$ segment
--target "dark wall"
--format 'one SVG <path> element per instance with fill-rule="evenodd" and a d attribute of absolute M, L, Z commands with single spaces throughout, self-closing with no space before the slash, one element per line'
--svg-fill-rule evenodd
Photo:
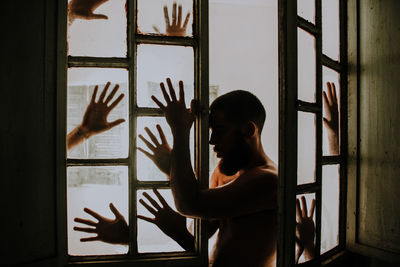
<path fill-rule="evenodd" d="M 400 0 L 362 0 L 360 6 L 360 145 L 359 218 L 358 240 L 361 244 L 395 253 L 400 254 L 400 104 Z"/>
<path fill-rule="evenodd" d="M 1 222 L 2 264 L 15 264 L 35 261 L 55 256 L 56 252 L 55 182 L 55 121 L 56 115 L 55 104 L 56 88 L 55 84 L 56 78 L 55 52 L 56 46 L 56 1 L 34 0 L 36 1 L 6 1 L 2 3 L 1 26 L 2 24 L 1 75 L 0 87 L 2 100 L 0 105 L 1 119 L 0 141 L 2 197 L 1 206 Z M 52 12 L 45 12 L 48 8 Z"/>

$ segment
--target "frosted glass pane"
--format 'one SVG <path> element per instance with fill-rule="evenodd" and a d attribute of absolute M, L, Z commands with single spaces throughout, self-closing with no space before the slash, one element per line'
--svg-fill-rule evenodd
<path fill-rule="evenodd" d="M 336 93 L 338 104 L 338 111 L 340 111 L 340 82 L 339 77 L 340 77 L 339 73 L 329 68 L 325 67 L 323 67 L 323 89 L 327 94 L 327 82 L 333 82 L 335 85 L 336 89 Z M 323 128 L 323 155 L 334 155 L 338 153 L 331 153 L 330 150 L 327 127 L 326 129 L 325 125 Z M 323 117 L 326 118 L 325 104 L 323 103 L 324 106 L 323 111 Z M 340 113 L 338 117 L 339 119 L 340 117 Z M 340 135 L 340 131 L 339 132 L 339 137 Z M 340 150 L 340 146 L 339 144 L 339 148 Z M 340 121 L 339 124 L 340 125 Z"/>
<path fill-rule="evenodd" d="M 300 203 L 300 207 L 302 211 L 303 209 L 303 205 L 301 199 L 302 196 L 304 196 L 306 201 L 307 208 L 307 212 L 306 216 L 309 217 L 310 213 L 311 205 L 313 199 L 316 199 L 315 193 L 307 193 L 309 194 L 305 194 L 297 195 L 297 199 L 299 199 Z M 316 227 L 316 212 L 317 208 L 316 203 L 313 214 L 314 227 L 315 225 Z M 303 253 L 299 259 L 299 263 L 302 263 L 306 261 L 306 260 Z M 296 221 L 299 222 L 297 216 L 296 214 Z M 296 250 L 297 248 L 297 244 L 296 244 L 295 248 Z M 314 240 L 314 246 L 315 244 L 315 238 Z M 309 260 L 311 259 L 307 259 L 307 261 Z"/>
<path fill-rule="evenodd" d="M 315 98 L 316 70 L 316 59 L 315 40 L 314 36 L 310 34 L 299 28 L 298 29 L 298 92 L 298 99 L 309 102 L 314 102 Z"/>
<path fill-rule="evenodd" d="M 67 111 L 67 134 L 75 128 L 81 123 L 87 107 L 91 100 L 95 85 L 99 85 L 96 97 L 96 102 L 98 102 L 101 93 L 106 83 L 110 80 L 111 84 L 104 99 L 109 95 L 116 84 L 120 86 L 117 92 L 108 104 L 110 106 L 122 92 L 125 96 L 119 104 L 112 109 L 107 118 L 108 122 L 112 122 L 118 119 L 124 119 L 126 121 L 108 130 L 92 136 L 80 144 L 68 151 L 68 158 L 126 158 L 128 155 L 129 144 L 128 135 L 128 71 L 124 69 L 86 68 L 69 68 L 68 74 Z"/>
<path fill-rule="evenodd" d="M 324 165 L 322 172 L 322 209 L 321 213 L 322 217 L 321 224 L 321 254 L 337 246 L 339 241 L 339 172 L 339 165 Z"/>
<path fill-rule="evenodd" d="M 261 100 L 266 110 L 266 119 L 261 138 L 265 152 L 273 161 L 278 162 L 278 133 L 279 129 L 278 110 L 278 14 L 277 0 L 258 0 L 254 1 L 240 0 L 225 1 L 221 0 L 210 0 L 209 5 L 209 86 L 210 103 L 218 96 L 239 89 L 251 92 Z M 210 174 L 214 170 L 217 160 L 210 146 Z"/>
<path fill-rule="evenodd" d="M 109 19 L 92 19 L 88 20 L 79 18 L 74 20 L 71 25 L 68 26 L 68 54 L 72 56 L 84 56 L 107 57 L 126 57 L 127 51 L 127 20 L 125 8 L 125 0 L 115 0 L 111 1 L 108 1 L 98 7 L 93 13 L 106 15 Z"/>
<path fill-rule="evenodd" d="M 297 14 L 303 18 L 310 22 L 315 23 L 315 0 L 298 0 L 297 3 Z"/>
<path fill-rule="evenodd" d="M 139 218 L 137 223 L 138 231 L 138 253 L 155 252 L 170 252 L 183 251 L 185 250 L 172 239 L 161 231 L 155 224 L 145 221 Z M 162 196 L 166 201 L 171 208 L 176 211 L 176 209 L 171 191 L 172 190 L 166 189 L 159 189 L 159 191 Z M 162 205 L 152 190 L 138 190 L 137 199 L 142 199 L 151 206 L 153 205 L 147 200 L 147 198 L 143 196 L 143 192 L 147 192 L 154 200 L 158 202 L 159 206 L 162 207 Z M 154 218 L 154 215 L 147 210 L 142 204 L 138 202 L 137 213 L 138 215 L 142 215 L 147 217 Z M 194 219 L 187 219 L 186 221 L 187 227 L 193 227 Z"/>
<path fill-rule="evenodd" d="M 297 185 L 303 184 L 315 182 L 316 141 L 315 118 L 314 114 L 302 112 L 298 112 L 298 176 Z"/>
<path fill-rule="evenodd" d="M 340 36 L 339 31 L 340 33 L 339 22 L 339 0 L 322 0 L 322 43 L 323 53 L 329 57 L 335 60 L 339 60 L 339 48 Z"/>
<path fill-rule="evenodd" d="M 163 130 L 163 131 L 170 146 L 172 149 L 173 141 L 172 134 L 169 126 L 164 117 L 137 117 L 137 132 L 152 143 L 151 139 L 148 136 L 144 128 L 148 127 L 151 131 L 157 138 L 161 144 L 161 141 L 156 125 L 159 124 Z M 147 181 L 163 181 L 167 180 L 167 176 L 159 170 L 153 162 L 145 155 L 141 151 L 137 150 L 137 174 L 138 180 Z M 194 132 L 192 127 L 190 135 L 190 146 L 192 166 L 194 166 Z M 137 147 L 140 147 L 149 152 L 153 155 L 153 153 L 137 135 Z"/>
<path fill-rule="evenodd" d="M 94 234 L 74 231 L 72 227 L 91 227 L 80 223 L 74 222 L 75 217 L 91 220 L 97 223 L 97 219 L 82 210 L 86 207 L 94 211 L 107 218 L 115 218 L 114 214 L 109 210 L 109 203 L 113 203 L 114 205 L 125 218 L 128 224 L 129 215 L 128 217 L 128 168 L 121 166 L 106 166 L 102 167 L 69 167 L 67 170 L 67 209 L 68 231 L 68 255 L 97 255 L 126 254 L 129 246 L 110 244 L 99 241 L 85 242 L 80 242 L 80 238 L 97 236 Z"/>
<path fill-rule="evenodd" d="M 185 96 L 186 104 L 189 105 L 194 96 L 194 56 L 192 47 L 153 45 L 139 45 L 137 48 L 137 99 L 138 106 L 145 107 L 158 107 L 151 98 L 152 95 L 156 96 L 160 101 L 165 102 L 160 87 L 160 82 L 164 82 L 167 89 L 166 78 L 170 77 L 176 92 L 178 92 L 178 84 L 179 80 L 183 80 L 185 91 Z"/>
<path fill-rule="evenodd" d="M 193 36 L 193 0 L 183 0 L 175 1 L 169 0 L 138 0 L 138 32 L 146 34 L 159 34 L 173 36 Z M 177 3 L 175 21 L 173 19 L 173 3 Z M 167 7 L 169 21 L 166 21 L 164 14 L 164 8 Z M 179 16 L 179 6 L 182 6 L 182 11 L 181 16 Z M 183 27 L 188 13 L 189 15 L 185 28 Z M 179 31 L 173 29 L 179 28 Z M 174 25 L 180 27 L 173 27 Z M 181 18 L 179 22 L 179 17 Z"/>

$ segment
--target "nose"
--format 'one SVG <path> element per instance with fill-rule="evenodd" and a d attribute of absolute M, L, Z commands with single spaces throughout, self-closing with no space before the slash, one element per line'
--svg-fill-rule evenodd
<path fill-rule="evenodd" d="M 215 145 L 216 144 L 215 139 L 215 135 L 212 131 L 211 133 L 209 141 L 210 146 L 211 145 Z"/>

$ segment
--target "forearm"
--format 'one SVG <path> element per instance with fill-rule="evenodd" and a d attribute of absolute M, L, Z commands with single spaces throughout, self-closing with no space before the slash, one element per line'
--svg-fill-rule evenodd
<path fill-rule="evenodd" d="M 78 126 L 70 132 L 67 136 L 67 150 L 69 150 L 81 143 L 90 136 L 88 134 L 81 126 Z"/>
<path fill-rule="evenodd" d="M 178 210 L 184 214 L 188 211 L 193 209 L 198 192 L 197 182 L 191 163 L 189 144 L 189 140 L 190 136 L 189 131 L 178 130 L 173 133 L 174 139 L 173 137 L 174 143 L 172 151 L 170 176 L 171 180 L 171 188 L 174 195 L 175 202 Z"/>
<path fill-rule="evenodd" d="M 181 247 L 187 251 L 194 251 L 194 247 L 195 239 L 193 235 L 185 228 L 186 229 L 176 236 L 171 236 L 171 238 L 175 240 Z"/>

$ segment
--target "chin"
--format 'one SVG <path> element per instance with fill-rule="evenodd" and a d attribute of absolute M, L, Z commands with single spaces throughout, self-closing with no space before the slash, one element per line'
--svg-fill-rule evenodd
<path fill-rule="evenodd" d="M 235 174 L 239 171 L 240 168 L 239 165 L 234 163 L 235 162 L 230 162 L 224 159 L 222 159 L 220 164 L 219 167 L 220 172 L 225 175 L 230 176 L 234 175 Z"/>

